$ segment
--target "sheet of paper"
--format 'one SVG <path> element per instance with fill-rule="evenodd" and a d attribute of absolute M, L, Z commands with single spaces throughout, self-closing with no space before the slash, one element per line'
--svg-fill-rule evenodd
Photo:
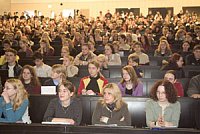
<path fill-rule="evenodd" d="M 41 94 L 44 95 L 56 95 L 56 86 L 41 86 Z"/>
<path fill-rule="evenodd" d="M 71 123 L 63 122 L 43 122 L 40 124 L 58 124 L 69 125 Z"/>

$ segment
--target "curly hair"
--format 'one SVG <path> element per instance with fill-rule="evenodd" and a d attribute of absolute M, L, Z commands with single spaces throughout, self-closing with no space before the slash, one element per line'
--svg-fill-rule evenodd
<path fill-rule="evenodd" d="M 150 94 L 150 98 L 154 100 L 154 101 L 158 101 L 157 92 L 158 87 L 160 86 L 164 86 L 167 100 L 171 103 L 175 103 L 177 100 L 177 92 L 174 86 L 170 81 L 166 80 L 160 80 L 156 82 L 151 89 Z"/>

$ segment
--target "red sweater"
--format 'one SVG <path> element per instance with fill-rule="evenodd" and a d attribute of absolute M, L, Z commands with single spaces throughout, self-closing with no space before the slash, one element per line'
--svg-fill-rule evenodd
<path fill-rule="evenodd" d="M 90 81 L 90 76 L 85 76 L 87 77 L 83 77 L 80 81 L 80 84 L 78 90 L 78 95 L 81 95 L 82 93 L 82 91 L 84 88 L 85 90 Z M 102 94 L 102 89 L 108 82 L 105 78 L 100 76 L 100 77 L 97 81 L 100 91 L 100 94 Z"/>
<path fill-rule="evenodd" d="M 176 87 L 177 93 L 178 98 L 179 97 L 183 97 L 184 95 L 184 90 L 182 84 L 179 82 L 175 82 L 174 85 L 175 89 Z"/>

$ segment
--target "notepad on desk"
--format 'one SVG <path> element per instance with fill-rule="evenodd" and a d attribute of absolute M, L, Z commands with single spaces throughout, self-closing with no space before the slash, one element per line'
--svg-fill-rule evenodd
<path fill-rule="evenodd" d="M 93 125 L 87 125 L 89 126 L 93 126 L 106 127 L 116 127 L 129 128 L 133 128 L 133 126 L 120 126 L 116 124 L 95 124 Z"/>
<path fill-rule="evenodd" d="M 56 86 L 41 86 L 41 94 L 44 95 L 56 95 Z"/>
<path fill-rule="evenodd" d="M 115 124 L 94 124 L 94 126 L 107 126 L 105 127 L 115 126 L 115 127 L 119 125 Z"/>
<path fill-rule="evenodd" d="M 170 129 L 175 129 L 179 127 L 175 126 L 162 127 L 157 126 L 150 129 L 155 130 Z"/>
<path fill-rule="evenodd" d="M 57 124 L 66 125 L 70 125 L 70 123 L 64 122 L 43 122 L 40 124 Z"/>

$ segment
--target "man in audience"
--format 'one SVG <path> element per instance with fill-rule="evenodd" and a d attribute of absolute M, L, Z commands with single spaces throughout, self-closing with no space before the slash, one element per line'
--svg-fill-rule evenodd
<path fill-rule="evenodd" d="M 35 65 L 34 68 L 38 77 L 50 77 L 51 75 L 51 70 L 52 68 L 48 65 L 44 64 L 43 59 L 43 57 L 41 53 L 39 52 L 35 52 L 33 56 L 34 61 Z"/>
<path fill-rule="evenodd" d="M 192 97 L 193 98 L 200 98 L 200 75 L 196 75 L 198 76 L 195 76 L 190 80 L 188 90 L 187 92 L 188 96 Z"/>
<path fill-rule="evenodd" d="M 95 59 L 93 58 L 96 58 L 96 55 L 91 51 L 90 51 L 88 43 L 82 44 L 82 48 L 81 46 L 82 51 L 83 52 L 81 52 L 75 57 L 74 64 L 77 65 L 87 65 L 88 63 L 89 62 Z"/>
<path fill-rule="evenodd" d="M 196 45 L 193 49 L 193 54 L 188 55 L 186 58 L 186 65 L 193 65 L 200 66 L 200 45 Z"/>
<path fill-rule="evenodd" d="M 2 65 L 1 68 L 2 69 L 8 69 L 8 77 L 18 77 L 20 73 L 22 68 L 16 61 L 17 51 L 11 48 L 7 48 L 9 49 L 6 49 L 5 53 L 5 57 L 7 62 Z"/>
<path fill-rule="evenodd" d="M 146 54 L 142 52 L 141 43 L 140 42 L 136 42 L 135 45 L 135 49 L 134 47 L 135 52 L 129 55 L 128 57 L 130 57 L 134 55 L 135 56 L 136 54 L 139 58 L 139 64 L 142 65 L 148 65 L 150 61 L 149 60 L 149 56 Z"/>

